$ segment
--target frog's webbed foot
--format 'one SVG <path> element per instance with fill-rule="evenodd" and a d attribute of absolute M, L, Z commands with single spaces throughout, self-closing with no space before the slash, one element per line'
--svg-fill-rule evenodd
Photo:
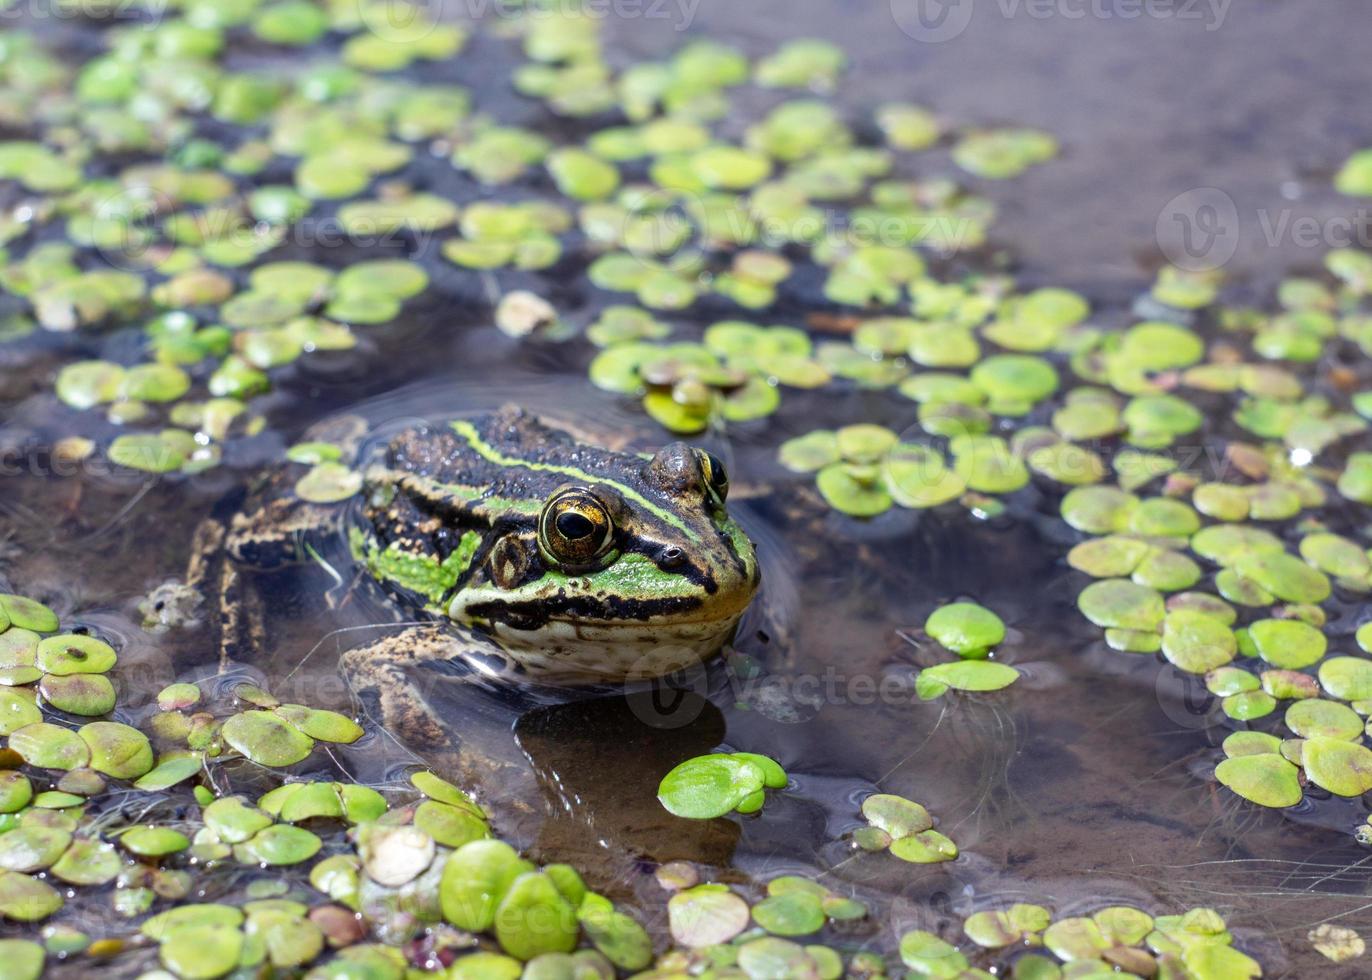
<path fill-rule="evenodd" d="M 368 710 L 374 703 L 379 727 L 410 749 L 421 753 L 444 748 L 450 739 L 414 675 L 417 668 L 460 655 L 460 646 L 442 627 L 436 625 L 409 628 L 368 645 L 347 650 L 340 659 L 340 671 Z"/>
<path fill-rule="evenodd" d="M 496 693 L 485 676 L 469 666 L 472 657 L 488 660 L 497 652 L 492 644 L 447 623 L 411 627 L 365 646 L 344 652 L 339 669 L 381 730 L 434 767 L 472 783 L 484 782 L 519 763 L 508 735 L 508 715 L 492 701 Z M 473 700 L 464 700 L 463 688 L 468 686 Z M 454 725 L 442 720 L 451 715 Z M 445 704 L 442 714 L 434 706 Z"/>

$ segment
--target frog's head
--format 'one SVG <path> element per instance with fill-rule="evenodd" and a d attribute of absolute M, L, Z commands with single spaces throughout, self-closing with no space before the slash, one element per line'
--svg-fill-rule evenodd
<path fill-rule="evenodd" d="M 485 628 L 521 663 L 536 671 L 614 679 L 655 676 L 710 657 L 726 642 L 757 589 L 760 577 L 755 548 L 725 509 L 729 478 L 715 455 L 675 442 L 648 459 L 609 453 L 610 465 L 581 467 L 583 478 L 558 485 L 545 495 L 536 516 L 509 528 L 494 541 L 472 579 L 454 596 L 448 611 L 452 619 Z"/>

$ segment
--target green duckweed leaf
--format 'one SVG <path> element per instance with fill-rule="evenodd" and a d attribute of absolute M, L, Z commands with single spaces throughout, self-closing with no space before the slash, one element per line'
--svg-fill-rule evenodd
<path fill-rule="evenodd" d="M 1362 745 L 1340 739 L 1317 736 L 1306 740 L 1303 745 L 1301 755 L 1304 770 L 1310 781 L 1338 796 L 1355 797 L 1372 789 L 1372 752 Z"/>
<path fill-rule="evenodd" d="M 1298 779 L 1299 769 L 1279 755 L 1261 754 L 1226 759 L 1214 770 L 1217 780 L 1245 799 L 1262 807 L 1293 807 L 1302 800 L 1301 783 Z"/>
<path fill-rule="evenodd" d="M 313 748 L 315 741 L 271 711 L 250 710 L 231 717 L 223 724 L 222 733 L 225 741 L 240 754 L 262 765 L 274 767 L 291 766 L 305 759 Z"/>
<path fill-rule="evenodd" d="M 925 631 L 944 647 L 966 658 L 983 658 L 1005 638 L 1005 625 L 997 615 L 984 607 L 968 602 L 959 602 L 940 607 L 929 616 L 924 625 Z"/>
<path fill-rule="evenodd" d="M 1019 672 L 1009 665 L 993 661 L 971 660 L 941 664 L 921 670 L 916 682 L 916 691 L 923 700 L 939 696 L 948 689 L 972 692 L 985 692 L 1003 689 L 1019 678 Z"/>
<path fill-rule="evenodd" d="M 663 778 L 659 786 L 658 798 L 667 810 L 677 816 L 692 819 L 712 819 L 734 810 L 745 799 L 764 787 L 766 779 L 763 769 L 747 759 L 729 755 L 713 754 L 687 760 L 676 767 Z"/>
<path fill-rule="evenodd" d="M 1237 653 L 1237 642 L 1232 630 L 1213 617 L 1191 610 L 1177 610 L 1166 614 L 1163 631 L 1162 650 L 1167 659 L 1180 669 L 1189 673 L 1203 674 L 1229 663 Z"/>

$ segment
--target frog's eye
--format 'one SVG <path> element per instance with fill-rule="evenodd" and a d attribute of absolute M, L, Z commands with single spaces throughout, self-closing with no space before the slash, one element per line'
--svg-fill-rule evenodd
<path fill-rule="evenodd" d="M 546 502 L 539 519 L 539 543 L 544 552 L 559 565 L 581 566 L 593 563 L 607 551 L 612 543 L 614 526 L 609 513 L 604 504 L 591 492 L 583 488 L 568 488 L 557 492 Z"/>
<path fill-rule="evenodd" d="M 706 451 L 697 449 L 696 454 L 707 491 L 717 506 L 723 507 L 728 494 L 729 484 L 727 473 L 723 463 L 714 455 Z"/>

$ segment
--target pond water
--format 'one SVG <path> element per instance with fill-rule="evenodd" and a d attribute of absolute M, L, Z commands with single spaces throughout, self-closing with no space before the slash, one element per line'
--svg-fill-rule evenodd
<path fill-rule="evenodd" d="M 1287 811 L 1253 806 L 1214 781 L 1223 739 L 1234 729 L 1199 675 L 1182 673 L 1158 655 L 1116 652 L 1076 607 L 1088 578 L 1064 557 L 1083 537 L 1058 516 L 1065 486 L 1043 477 L 991 500 L 854 519 L 829 508 L 808 477 L 778 464 L 777 446 L 812 430 L 867 422 L 922 442 L 919 406 L 891 390 L 855 386 L 787 391 L 775 414 L 689 436 L 729 465 L 732 511 L 760 548 L 764 586 L 725 666 L 690 675 L 694 694 L 636 690 L 597 697 L 519 688 L 522 679 L 434 685 L 431 702 L 454 732 L 448 751 L 424 757 L 379 730 L 315 756 L 299 772 L 392 787 L 418 764 L 455 778 L 483 805 L 497 831 L 541 862 L 565 862 L 664 935 L 660 863 L 689 860 L 720 881 L 746 882 L 799 873 L 870 904 L 874 915 L 834 944 L 890 951 L 901 932 L 919 928 L 950 936 L 967 914 L 1017 901 L 1045 904 L 1061 917 L 1126 903 L 1162 916 L 1202 905 L 1218 909 L 1267 976 L 1363 977 L 1366 966 L 1329 963 L 1306 938 L 1319 922 L 1372 929 L 1363 847 L 1353 837 L 1367 806 L 1316 790 Z M 1236 214 L 1228 301 L 1276 309 L 1275 286 L 1288 275 L 1320 275 L 1331 232 L 1359 203 L 1331 189 L 1334 172 L 1372 133 L 1365 13 L 1355 6 L 1244 3 L 1169 17 L 1129 17 L 1122 3 L 1035 15 L 999 0 L 977 0 L 966 30 L 939 44 L 914 39 L 902 0 L 854 5 L 758 0 L 744 6 L 703 0 L 683 35 L 670 19 L 608 18 L 602 43 L 612 63 L 660 58 L 686 38 L 715 37 L 757 56 L 798 35 L 829 38 L 852 57 L 835 105 L 857 115 L 886 100 L 924 103 L 959 126 L 1027 126 L 1054 134 L 1061 154 L 1012 181 L 980 181 L 975 190 L 999 209 L 985 249 L 931 263 L 952 279 L 972 269 L 1009 271 L 1022 288 L 1072 288 L 1092 305 L 1091 325 L 1115 329 L 1158 316 L 1159 304 L 1135 306 L 1165 261 L 1156 228 L 1177 194 L 1214 187 Z M 490 410 L 508 402 L 642 450 L 671 438 L 629 397 L 592 387 L 585 372 L 598 351 L 584 339 L 514 338 L 492 326 L 492 297 L 519 288 L 539 292 L 571 323 L 584 324 L 616 297 L 590 286 L 583 257 L 568 257 L 550 271 L 473 272 L 447 262 L 434 235 L 398 236 L 378 249 L 287 243 L 261 261 L 308 260 L 339 270 L 376 256 L 411 258 L 427 272 L 430 286 L 387 323 L 359 328 L 355 350 L 311 354 L 273 374 L 272 389 L 250 403 L 264 430 L 223 442 L 223 464 L 194 475 L 155 476 L 102 462 L 64 464 L 53 444 L 77 434 L 104 446 L 124 427 L 61 403 L 52 390 L 59 369 L 83 358 L 133 364 L 144 344 L 142 319 L 0 341 L 0 446 L 9 454 L 0 503 L 0 590 L 34 596 L 113 641 L 120 651 L 120 720 L 146 724 L 156 692 L 173 681 L 258 682 L 284 700 L 364 716 L 339 671 L 338 656 L 411 615 L 353 574 L 343 533 L 322 538 L 318 562 L 247 578 L 263 595 L 268 651 L 216 681 L 215 623 L 157 634 L 140 625 L 139 600 L 182 573 L 198 523 L 228 514 L 312 424 L 341 415 L 360 415 L 374 432 Z M 758 814 L 702 822 L 673 818 L 656 801 L 657 783 L 674 764 L 719 748 L 774 757 L 791 777 Z M 1010 631 L 995 655 L 1023 675 L 1005 691 L 918 699 L 914 675 L 948 656 L 921 629 L 935 608 L 964 599 L 996 611 Z M 504 87 L 518 53 L 502 38 L 478 33 L 459 58 L 420 62 L 401 77 L 469 87 L 484 110 L 574 142 L 598 126 L 555 117 Z M 957 861 L 917 866 L 853 848 L 862 798 L 879 791 L 920 801 L 961 851 Z M 661 314 L 690 338 L 719 318 L 814 327 L 813 314 L 835 315 L 818 275 L 796 274 L 772 308 L 749 314 L 712 295 L 688 312 Z M 1313 391 L 1342 398 L 1371 384 L 1365 356 L 1349 342 L 1312 364 L 1276 359 Z M 418 155 L 401 173 L 423 191 L 461 203 L 523 194 L 484 187 L 437 155 Z M 1367 545 L 1367 507 L 1330 491 L 1331 504 L 1268 526 L 1296 543 L 1302 516 Z M 1323 604 L 1331 649 L 1349 655 L 1367 607 L 1365 593 L 1340 587 Z M 1231 419 L 1232 395 L 1206 392 L 1192 398 L 1207 416 L 1191 445 L 1262 442 Z M 75 59 L 100 50 L 100 22 L 22 22 Z M 222 64 L 245 73 L 280 69 L 283 53 L 250 38 L 228 48 Z M 85 923 L 102 922 L 108 897 L 71 894 L 69 910 Z M 1179 313 L 1208 343 L 1235 345 L 1210 314 Z M 1050 424 L 1059 395 L 993 431 Z M 1305 215 L 1323 223 L 1317 246 L 1274 227 Z M 1335 472 L 1368 438 L 1360 433 L 1321 457 Z M 62 232 L 56 224 L 10 245 L 11 261 Z M 946 148 L 920 157 L 919 177 L 950 173 Z M 241 869 L 212 875 L 206 898 L 232 894 Z M 251 181 L 289 184 L 294 168 L 278 159 Z M 238 793 L 269 789 L 270 775 L 238 769 Z M 1203 480 L 1223 475 L 1215 455 L 1182 464 Z M 28 139 L 45 126 L 6 118 L 4 138 Z M 91 806 L 112 821 L 126 802 L 117 797 Z M 203 124 L 201 136 L 228 139 L 232 124 Z M 57 977 L 90 968 L 79 959 L 49 967 Z M 32 195 L 7 180 L 5 206 Z M 114 973 L 134 976 L 151 966 L 144 957 Z M 98 163 L 113 174 L 140 154 Z M 5 924 L 5 936 L 30 936 L 34 927 Z M 314 214 L 327 221 L 339 206 L 326 200 Z M 751 122 L 746 97 L 731 110 Z"/>

